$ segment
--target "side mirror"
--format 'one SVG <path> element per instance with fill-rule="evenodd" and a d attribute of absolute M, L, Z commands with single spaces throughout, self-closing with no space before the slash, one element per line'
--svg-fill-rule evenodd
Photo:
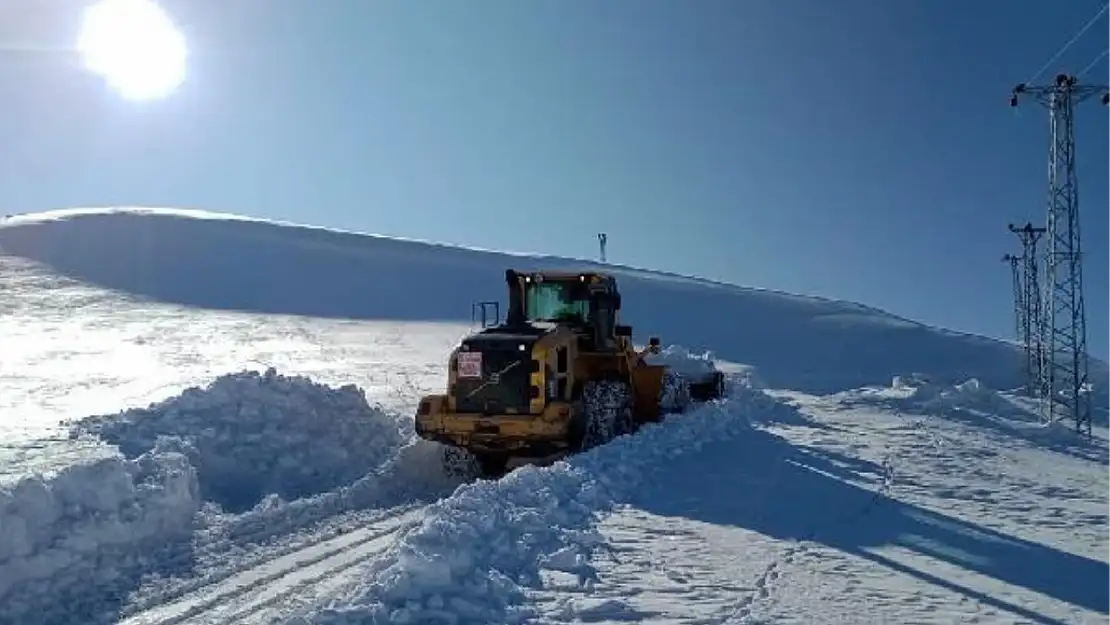
<path fill-rule="evenodd" d="M 657 337 L 650 337 L 648 345 L 649 345 L 649 352 L 653 354 L 658 354 L 661 350 L 660 344 L 660 339 Z"/>
<path fill-rule="evenodd" d="M 619 337 L 632 337 L 632 327 L 628 325 L 616 325 L 614 329 L 615 335 Z"/>

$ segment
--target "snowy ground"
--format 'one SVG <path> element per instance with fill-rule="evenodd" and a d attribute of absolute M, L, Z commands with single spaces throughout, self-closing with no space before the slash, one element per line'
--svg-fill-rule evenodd
<path fill-rule="evenodd" d="M 0 256 L 0 312 L 4 317 L 0 332 L 4 353 L 0 363 L 0 379 L 4 392 L 0 404 L 0 476 L 33 468 L 48 469 L 52 461 L 69 462 L 64 455 L 75 448 L 68 441 L 43 454 L 42 447 L 68 434 L 62 420 L 109 413 L 169 398 L 191 386 L 204 386 L 220 375 L 247 369 L 277 368 L 284 374 L 310 376 L 313 380 L 337 386 L 353 383 L 365 392 L 370 404 L 407 414 L 415 405 L 414 396 L 442 385 L 442 356 L 469 328 L 465 324 L 323 320 L 289 316 L 207 311 L 145 302 L 49 275 L 29 262 Z"/>
<path fill-rule="evenodd" d="M 457 324 L 350 322 L 203 311 L 139 301 L 48 275 L 27 263 L 3 257 L 5 322 L 0 325 L 0 387 L 0 623 L 85 623 L 98 612 L 127 611 L 169 600 L 248 566 L 315 543 L 450 492 L 454 484 L 422 469 L 436 464 L 423 448 L 409 449 L 407 421 L 420 394 L 442 385 L 442 356 L 468 328 Z M 265 374 L 268 367 L 279 367 L 281 375 L 311 375 L 311 380 Z"/>
<path fill-rule="evenodd" d="M 419 395 L 443 385 L 443 356 L 467 329 L 465 324 L 334 320 L 202 310 L 140 300 L 60 279 L 24 261 L 2 256 L 0 347 L 0 624 L 162 624 L 563 623 L 1106 623 L 1108 615 L 1107 433 L 1101 427 L 1093 444 L 1040 426 L 1018 401 L 976 384 L 926 386 L 916 379 L 824 396 L 759 388 L 760 370 L 729 363 L 731 398 L 549 467 L 525 467 L 498 481 L 461 485 L 438 472 L 434 445 L 410 443 L 408 421 Z M 674 348 L 665 360 L 696 370 L 701 362 Z"/>
<path fill-rule="evenodd" d="M 629 504 L 604 520 L 601 530 L 613 547 L 597 566 L 603 580 L 593 591 L 610 598 L 610 604 L 588 620 L 617 623 L 631 614 L 648 622 L 817 623 L 1105 623 L 1108 616 L 1106 436 L 1086 452 L 1103 456 L 1099 462 L 997 428 L 992 422 L 952 419 L 952 412 L 893 410 L 883 403 L 776 393 L 782 402 L 771 414 L 758 415 L 752 432 L 728 442 L 716 442 L 657 473 Z"/>

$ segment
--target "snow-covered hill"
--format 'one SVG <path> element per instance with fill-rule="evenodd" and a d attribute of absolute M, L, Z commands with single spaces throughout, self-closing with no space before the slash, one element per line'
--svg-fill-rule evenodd
<path fill-rule="evenodd" d="M 503 272 L 508 267 L 593 266 L 588 262 L 562 258 L 510 254 L 281 224 L 193 211 L 138 209 L 95 210 L 89 209 L 11 217 L 0 231 L 0 251 L 40 262 L 65 276 L 159 301 L 216 309 L 332 318 L 425 321 L 469 321 L 473 301 L 504 299 Z M 1011 344 L 930 327 L 857 304 L 751 289 L 638 269 L 608 267 L 618 275 L 626 303 L 624 315 L 641 336 L 660 335 L 666 342 L 711 349 L 721 358 L 757 366 L 768 385 L 821 394 L 888 382 L 892 375 L 920 372 L 953 384 L 974 376 L 995 389 L 1021 385 L 1020 354 Z M 1108 368 L 1097 361 L 1093 373 L 1101 406 L 1106 406 Z"/>
<path fill-rule="evenodd" d="M 445 352 L 468 330 L 471 300 L 500 299 L 503 267 L 577 263 L 569 260 L 506 255 L 181 212 L 13 217 L 0 234 L 0 625 L 460 623 L 1105 623 L 1109 613 L 1107 432 L 1098 426 L 1094 443 L 1039 424 L 1021 398 L 996 390 L 1014 384 L 1013 351 L 1001 343 L 933 329 L 851 304 L 757 291 L 640 270 L 617 268 L 636 332 L 728 357 L 730 397 L 551 467 L 525 467 L 496 482 L 461 484 L 439 472 L 434 445 L 412 441 L 410 417 L 420 394 L 443 386 Z"/>

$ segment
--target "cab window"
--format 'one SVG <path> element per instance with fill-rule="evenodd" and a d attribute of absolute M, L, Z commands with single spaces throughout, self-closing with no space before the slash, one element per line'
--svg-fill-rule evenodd
<path fill-rule="evenodd" d="M 585 322 L 589 315 L 589 300 L 584 298 L 573 299 L 570 292 L 570 285 L 552 282 L 548 283 L 534 283 L 526 286 L 526 316 L 529 321 L 562 321 L 578 319 Z"/>

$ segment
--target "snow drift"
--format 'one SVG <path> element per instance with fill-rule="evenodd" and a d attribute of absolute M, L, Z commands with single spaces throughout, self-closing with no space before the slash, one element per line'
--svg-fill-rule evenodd
<path fill-rule="evenodd" d="M 332 388 L 303 377 L 286 377 L 271 368 L 264 373 L 250 371 L 220 376 L 205 388 L 190 388 L 178 396 L 144 408 L 126 410 L 115 415 L 88 418 L 73 425 L 74 436 L 95 436 L 119 448 L 125 456 L 134 457 L 152 450 L 158 442 L 185 455 L 198 472 L 201 496 L 229 511 L 249 510 L 269 494 L 288 500 L 320 493 L 351 483 L 385 464 L 404 442 L 397 419 L 369 405 L 362 390 L 352 385 Z"/>
<path fill-rule="evenodd" d="M 155 448 L 130 461 L 116 456 L 73 465 L 53 475 L 27 477 L 10 486 L 0 488 L 0 623 L 94 623 L 103 612 L 111 611 L 140 576 L 155 567 L 181 561 L 200 501 L 197 473 L 182 454 Z"/>
<path fill-rule="evenodd" d="M 673 457 L 696 452 L 705 443 L 733 437 L 749 429 L 748 415 L 769 407 L 775 401 L 760 391 L 737 386 L 731 389 L 729 399 L 709 404 L 661 424 L 648 426 L 633 436 L 623 436 L 603 446 L 547 467 L 523 466 L 499 481 L 481 481 L 461 487 L 451 496 L 429 507 L 423 525 L 406 535 L 388 557 L 369 568 L 365 585 L 341 607 L 321 611 L 308 618 L 296 618 L 291 623 L 338 624 L 449 622 L 458 623 L 520 623 L 532 616 L 521 602 L 530 590 L 557 587 L 589 588 L 595 575 L 589 558 L 603 542 L 595 529 L 597 515 L 630 498 L 641 484 Z M 572 621 L 576 606 L 568 604 L 561 608 Z"/>
<path fill-rule="evenodd" d="M 939 384 L 925 375 L 918 373 L 907 376 L 895 376 L 892 381 L 890 390 L 895 392 L 894 397 L 899 408 L 903 410 L 941 414 L 949 414 L 962 411 L 972 411 L 983 416 L 990 416 L 1006 418 L 1034 418 L 1026 409 L 1005 397 L 996 390 L 988 387 L 976 378 L 971 378 L 956 384 Z"/>
<path fill-rule="evenodd" d="M 945 419 L 973 427 L 987 435 L 997 437 L 998 444 L 1012 445 L 1016 439 L 1031 445 L 1105 464 L 1110 460 L 1110 452 L 1103 437 L 1097 436 L 1089 440 L 1075 435 L 1073 422 L 1061 421 L 1047 425 L 1042 419 L 1039 406 L 1033 400 L 1020 394 L 992 389 L 975 377 L 954 384 L 938 382 L 927 374 L 914 373 L 894 376 L 889 386 L 864 388 L 837 394 L 841 405 L 871 406 L 916 419 Z"/>
<path fill-rule="evenodd" d="M 175 210 L 94 209 L 14 217 L 0 227 L 0 248 L 4 253 L 37 261 L 60 273 L 90 283 L 162 301 L 210 308 L 342 318 L 469 321 L 471 301 L 504 299 L 504 268 L 597 268 L 595 263 L 555 257 L 516 255 Z M 948 384 L 974 377 L 995 388 L 1012 388 L 1022 383 L 1021 355 L 1015 346 L 998 341 L 940 330 L 857 304 L 752 289 L 668 274 L 606 265 L 620 280 L 624 298 L 623 319 L 634 326 L 638 336 L 659 335 L 665 342 L 685 345 L 696 351 L 712 347 L 720 358 L 757 367 L 767 385 L 815 393 L 831 393 L 864 386 L 887 384 L 896 371 L 923 371 Z M 1105 363 L 1094 361 L 1091 378 L 1097 381 L 1096 404 L 1106 406 L 1108 372 Z M 845 354 L 852 354 L 851 366 L 845 366 Z"/>

